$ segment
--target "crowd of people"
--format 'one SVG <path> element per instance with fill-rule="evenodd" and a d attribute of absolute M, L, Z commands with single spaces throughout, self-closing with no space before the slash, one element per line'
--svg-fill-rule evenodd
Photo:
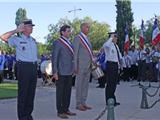
<path fill-rule="evenodd" d="M 77 110 L 84 111 L 92 109 L 91 105 L 88 105 L 87 100 L 89 85 L 92 75 L 92 66 L 95 65 L 102 68 L 104 73 L 104 77 L 98 78 L 100 88 L 105 88 L 105 95 L 106 105 L 108 105 L 108 100 L 113 97 L 114 100 L 114 106 L 120 105 L 120 102 L 118 102 L 115 95 L 116 87 L 120 80 L 127 81 L 137 80 L 138 81 L 145 81 L 156 82 L 160 79 L 157 77 L 159 73 L 158 68 L 159 70 L 160 47 L 159 45 L 152 47 L 148 47 L 137 49 L 133 45 L 129 51 L 125 51 L 122 55 L 117 44 L 118 40 L 117 33 L 115 32 L 110 32 L 109 37 L 103 45 L 99 52 L 98 57 L 93 53 L 92 46 L 88 36 L 90 29 L 90 23 L 82 23 L 80 27 L 80 33 L 76 35 L 72 43 L 70 38 L 71 34 L 71 26 L 67 25 L 63 25 L 60 29 L 60 37 L 53 42 L 51 58 L 47 58 L 42 55 L 41 60 L 39 66 L 37 66 L 38 59 L 37 48 L 37 44 L 35 39 L 31 35 L 34 25 L 31 19 L 27 19 L 20 24 L 16 29 L 3 34 L 0 38 L 11 46 L 16 47 L 16 55 L 8 55 L 1 52 L 0 57 L 0 65 L 1 83 L 4 69 L 4 77 L 11 79 L 18 79 L 18 100 L 17 111 L 19 120 L 33 120 L 32 113 L 34 106 L 34 100 L 38 73 L 40 65 L 42 62 L 50 59 L 52 63 L 52 79 L 54 79 L 56 84 L 56 102 L 57 116 L 63 119 L 68 119 L 70 115 L 75 117 L 76 113 L 70 110 L 71 94 L 73 82 L 73 78 L 75 78 L 76 98 L 76 105 L 75 107 Z M 13 68 L 15 68 L 16 73 L 14 78 L 13 73 Z M 44 81 L 46 77 L 41 74 Z M 19 36 L 15 34 L 20 33 Z"/>
<path fill-rule="evenodd" d="M 119 64 L 119 75 L 117 83 L 119 84 L 120 81 L 124 81 L 127 82 L 131 81 L 146 82 L 144 81 L 153 82 L 158 82 L 159 80 L 159 66 L 160 50 L 160 46 L 159 44 L 155 46 L 149 46 L 142 48 L 135 48 L 135 46 L 134 45 L 130 47 L 129 51 L 124 51 L 123 55 L 121 58 L 121 64 Z M 106 83 L 106 79 L 103 77 L 98 79 L 99 85 L 96 87 L 100 88 L 104 88 Z M 105 61 L 104 60 L 102 61 L 99 60 L 101 65 L 103 65 Z M 102 69 L 104 70 L 104 74 L 106 69 L 102 66 Z M 103 52 L 102 50 L 101 56 L 99 56 L 100 58 L 103 54 Z M 107 57 L 108 55 L 104 56 Z M 106 65 L 108 64 L 106 63 L 105 63 Z"/>
<path fill-rule="evenodd" d="M 0 72 L 1 70 L 0 75 L 0 83 L 2 83 L 4 79 L 16 80 L 17 79 L 16 72 L 17 71 L 16 66 L 16 59 L 14 54 L 10 54 L 3 52 L 5 51 L 0 51 Z"/>

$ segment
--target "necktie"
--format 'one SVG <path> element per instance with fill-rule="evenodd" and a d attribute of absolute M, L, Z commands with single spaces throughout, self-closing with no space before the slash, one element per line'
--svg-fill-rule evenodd
<path fill-rule="evenodd" d="M 120 57 L 118 49 L 115 43 L 114 46 L 115 46 L 117 53 L 118 61 L 120 64 Z"/>

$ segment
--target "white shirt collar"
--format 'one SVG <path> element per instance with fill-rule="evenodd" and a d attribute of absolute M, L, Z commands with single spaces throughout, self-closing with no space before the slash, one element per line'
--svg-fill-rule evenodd
<path fill-rule="evenodd" d="M 20 36 L 25 39 L 29 39 L 30 37 L 29 35 L 29 37 L 23 34 Z"/>
<path fill-rule="evenodd" d="M 87 37 L 82 31 L 81 33 L 86 39 Z"/>
<path fill-rule="evenodd" d="M 60 37 L 64 38 L 67 42 L 72 43 L 69 41 L 71 40 L 63 36 Z"/>

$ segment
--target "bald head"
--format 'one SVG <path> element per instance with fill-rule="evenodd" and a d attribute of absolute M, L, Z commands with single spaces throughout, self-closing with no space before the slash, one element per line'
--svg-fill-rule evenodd
<path fill-rule="evenodd" d="M 83 32 L 86 36 L 89 32 L 90 27 L 89 23 L 82 23 L 81 26 L 81 32 Z"/>

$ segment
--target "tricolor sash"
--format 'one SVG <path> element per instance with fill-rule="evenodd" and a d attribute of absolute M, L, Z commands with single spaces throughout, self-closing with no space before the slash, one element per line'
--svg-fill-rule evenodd
<path fill-rule="evenodd" d="M 73 55 L 74 55 L 74 51 L 72 45 L 66 40 L 64 39 L 66 38 L 60 37 L 59 39 L 62 44 L 64 44 L 65 48 L 66 46 L 72 54 Z"/>
<path fill-rule="evenodd" d="M 79 35 L 78 35 L 82 43 L 85 47 L 89 53 L 90 56 L 93 61 L 94 56 L 93 58 L 93 54 L 91 48 L 91 47 L 84 36 L 80 33 Z"/>

